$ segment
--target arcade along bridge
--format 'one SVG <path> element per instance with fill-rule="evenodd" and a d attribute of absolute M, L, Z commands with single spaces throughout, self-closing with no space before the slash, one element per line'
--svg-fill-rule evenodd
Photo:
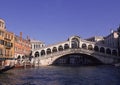
<path fill-rule="evenodd" d="M 59 43 L 48 46 L 43 47 L 40 49 L 34 50 L 32 53 L 32 54 L 34 57 L 34 63 L 38 65 L 51 65 L 55 63 L 63 63 L 67 62 L 72 63 L 79 62 L 79 63 L 82 61 L 77 61 L 81 59 L 82 60 L 86 61 L 84 58 L 84 57 L 89 59 L 93 59 L 94 61 L 92 62 L 100 62 L 104 64 L 111 64 L 116 63 L 120 61 L 120 57 L 118 55 L 118 50 L 113 48 L 108 47 L 102 44 L 97 44 L 97 43 L 85 40 L 84 40 L 77 36 L 73 36 L 71 37 L 66 41 Z M 91 61 L 87 60 L 89 62 Z M 66 57 L 68 56 L 69 58 Z M 75 60 L 74 58 L 75 55 Z M 83 61 L 82 63 L 84 63 Z M 77 56 L 79 57 L 76 57 Z"/>

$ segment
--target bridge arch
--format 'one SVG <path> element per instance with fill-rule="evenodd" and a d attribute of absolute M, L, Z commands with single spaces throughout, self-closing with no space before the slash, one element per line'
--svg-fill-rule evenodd
<path fill-rule="evenodd" d="M 41 50 L 41 56 L 44 56 L 45 54 L 45 50 Z"/>
<path fill-rule="evenodd" d="M 80 46 L 80 37 L 78 36 L 73 36 L 68 39 L 69 43 L 69 47 L 72 48 L 79 48 Z"/>
<path fill-rule="evenodd" d="M 68 44 L 64 44 L 64 49 L 66 49 L 64 50 L 69 49 L 69 45 Z"/>
<path fill-rule="evenodd" d="M 37 50 L 35 53 L 35 57 L 39 57 L 39 52 Z"/>
<path fill-rule="evenodd" d="M 52 49 L 48 48 L 46 53 L 49 54 L 51 54 L 51 50 Z"/>
<path fill-rule="evenodd" d="M 53 47 L 52 50 L 53 53 L 57 52 L 57 47 Z"/>
<path fill-rule="evenodd" d="M 88 45 L 88 50 L 93 50 L 93 46 L 92 45 Z"/>
<path fill-rule="evenodd" d="M 55 64 L 59 64 L 57 63 L 62 64 L 66 64 L 64 65 L 73 64 L 83 65 L 92 64 L 102 64 L 102 61 L 101 61 L 95 57 L 90 55 L 83 54 L 79 53 L 73 53 L 69 54 L 63 55 L 53 60 L 53 61 L 50 63 L 54 65 Z"/>
<path fill-rule="evenodd" d="M 98 46 L 94 46 L 94 51 L 99 52 L 99 47 Z"/>
<path fill-rule="evenodd" d="M 82 47 L 83 49 L 87 49 L 87 45 L 84 43 L 83 42 Z"/>
<path fill-rule="evenodd" d="M 61 44 L 58 48 L 59 51 L 63 51 L 63 46 Z"/>
<path fill-rule="evenodd" d="M 103 47 L 101 47 L 100 50 L 101 53 L 105 53 L 105 48 Z"/>
<path fill-rule="evenodd" d="M 71 48 L 79 48 L 79 43 L 80 43 L 78 39 L 79 38 L 72 38 L 71 41 Z"/>
<path fill-rule="evenodd" d="M 112 55 L 117 56 L 117 51 L 116 50 L 112 50 Z"/>
<path fill-rule="evenodd" d="M 106 54 L 110 54 L 111 56 L 111 51 L 108 47 L 106 50 Z"/>

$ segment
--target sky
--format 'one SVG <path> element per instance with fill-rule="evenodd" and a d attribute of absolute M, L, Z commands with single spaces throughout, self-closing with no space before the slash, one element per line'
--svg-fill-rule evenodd
<path fill-rule="evenodd" d="M 27 35 L 28 36 L 33 39 L 39 40 L 46 43 L 47 44 L 51 44 L 67 40 L 70 37 L 75 35 L 79 36 L 84 39 L 95 36 L 105 36 L 109 35 L 111 30 L 116 30 L 117 28 L 120 24 L 120 0 L 0 0 L 0 18 L 4 19 L 6 23 L 6 27 L 8 31 L 13 32 L 17 35 L 19 35 L 20 32 L 23 32 L 23 36 L 25 39 Z"/>

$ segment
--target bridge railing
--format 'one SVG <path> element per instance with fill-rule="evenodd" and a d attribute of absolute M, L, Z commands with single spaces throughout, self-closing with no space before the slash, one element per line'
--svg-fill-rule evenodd
<path fill-rule="evenodd" d="M 40 57 L 40 59 L 47 58 L 59 55 L 62 55 L 66 53 L 70 53 L 71 49 L 67 49 L 62 51 L 52 53 L 50 54 L 44 55 Z"/>
<path fill-rule="evenodd" d="M 120 58 L 119 56 L 117 56 L 110 54 L 103 53 L 92 50 L 81 49 L 82 53 L 83 52 L 89 53 L 93 55 L 98 55 L 104 57 L 111 57 L 114 58 L 112 57 L 116 58 Z"/>
<path fill-rule="evenodd" d="M 72 48 L 61 51 L 56 52 L 49 54 L 39 57 L 41 59 L 48 58 L 60 55 L 61 56 L 65 54 L 76 53 L 81 53 L 91 55 L 98 55 L 104 57 L 104 56 L 106 57 L 110 57 L 114 58 L 112 57 L 116 58 L 120 58 L 120 57 L 107 54 L 94 51 L 95 50 L 89 50 L 81 48 L 76 48 L 78 49 L 74 48 L 76 49 L 70 49 Z"/>

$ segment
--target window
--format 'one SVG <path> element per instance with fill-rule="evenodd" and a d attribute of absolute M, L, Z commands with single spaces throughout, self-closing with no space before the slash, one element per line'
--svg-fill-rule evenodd
<path fill-rule="evenodd" d="M 0 35 L 2 35 L 2 31 L 0 31 Z"/>
<path fill-rule="evenodd" d="M 10 37 L 10 33 L 8 36 L 8 39 L 10 39 L 11 35 Z"/>
<path fill-rule="evenodd" d="M 3 45 L 4 45 L 4 41 L 2 40 L 0 40 L 0 44 Z"/>
<path fill-rule="evenodd" d="M 4 27 L 4 23 L 2 23 L 2 27 Z"/>
<path fill-rule="evenodd" d="M 0 22 L 0 28 L 2 25 L 1 24 L 3 23 Z"/>
<path fill-rule="evenodd" d="M 12 45 L 9 46 L 13 47 L 13 43 L 9 43 Z"/>
<path fill-rule="evenodd" d="M 2 31 L 0 31 L 0 36 L 4 37 L 2 36 L 4 36 L 4 32 Z"/>
<path fill-rule="evenodd" d="M 4 28 L 2 27 L 4 27 L 4 23 L 2 22 L 0 22 L 0 27 Z"/>
<path fill-rule="evenodd" d="M 2 49 L 0 49 L 0 55 L 2 55 Z"/>

